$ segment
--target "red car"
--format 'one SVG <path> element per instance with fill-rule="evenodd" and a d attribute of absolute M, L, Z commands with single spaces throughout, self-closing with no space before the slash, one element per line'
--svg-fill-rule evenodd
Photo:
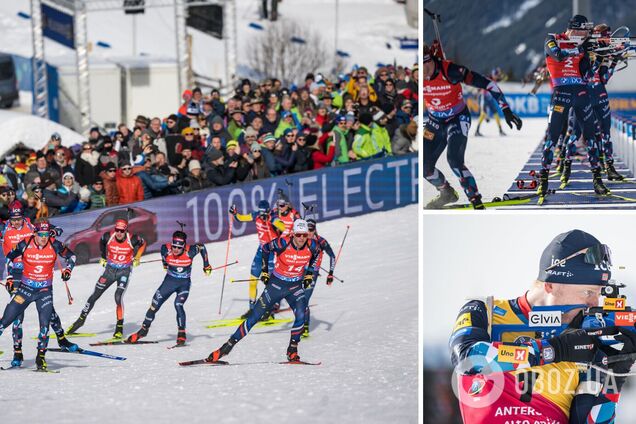
<path fill-rule="evenodd" d="M 106 232 L 114 230 L 114 224 L 116 219 L 127 216 L 129 217 L 129 232 L 139 234 L 145 239 L 148 247 L 157 241 L 157 234 L 156 230 L 157 220 L 156 214 L 139 207 L 130 207 L 110 210 L 101 214 L 90 227 L 86 229 L 73 234 L 64 241 L 76 255 L 78 264 L 86 263 L 91 261 L 98 260 L 101 256 L 99 241 L 102 235 Z"/>

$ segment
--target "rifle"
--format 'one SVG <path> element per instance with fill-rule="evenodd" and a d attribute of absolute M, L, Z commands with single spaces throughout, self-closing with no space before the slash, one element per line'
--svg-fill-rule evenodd
<path fill-rule="evenodd" d="M 438 23 L 441 23 L 441 15 L 436 13 L 431 12 L 428 8 L 424 8 L 424 12 L 432 19 L 436 38 L 433 42 L 431 49 L 434 56 L 440 56 L 441 60 L 446 60 L 445 55 L 442 47 L 440 34 L 439 30 Z"/>

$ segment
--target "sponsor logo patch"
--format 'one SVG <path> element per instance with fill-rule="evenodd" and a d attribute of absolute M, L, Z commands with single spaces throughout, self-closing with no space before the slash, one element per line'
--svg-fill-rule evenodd
<path fill-rule="evenodd" d="M 18 295 L 17 294 L 14 298 L 14 301 L 19 304 L 23 304 L 25 301 L 25 300 L 22 296 Z"/>
<path fill-rule="evenodd" d="M 604 300 L 604 304 L 603 309 L 606 310 L 625 310 L 626 304 L 625 299 L 623 298 L 605 298 Z"/>
<path fill-rule="evenodd" d="M 424 132 L 424 139 L 429 140 L 433 140 L 435 135 L 432 131 L 426 130 Z"/>
<path fill-rule="evenodd" d="M 617 312 L 615 315 L 615 325 L 618 326 L 633 326 L 636 322 L 636 312 Z"/>
<path fill-rule="evenodd" d="M 528 318 L 529 326 L 532 327 L 560 327 L 562 324 L 562 320 L 561 322 L 562 315 L 560 311 L 540 311 L 542 312 L 531 311 Z"/>
<path fill-rule="evenodd" d="M 464 313 L 459 316 L 456 321 L 455 326 L 453 331 L 456 331 L 462 328 L 468 327 L 472 326 L 472 321 L 470 313 Z"/>
<path fill-rule="evenodd" d="M 498 347 L 498 360 L 501 362 L 505 362 L 517 364 L 524 363 L 528 361 L 528 348 L 521 346 L 502 345 Z"/>
<path fill-rule="evenodd" d="M 560 105 L 556 105 L 555 107 L 554 105 L 553 111 L 557 113 L 562 113 L 564 110 L 564 106 Z"/>

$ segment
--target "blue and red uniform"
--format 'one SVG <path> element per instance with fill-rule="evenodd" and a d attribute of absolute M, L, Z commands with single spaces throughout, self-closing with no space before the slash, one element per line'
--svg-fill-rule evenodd
<path fill-rule="evenodd" d="M 563 131 L 566 124 L 572 107 L 577 121 L 582 127 L 583 135 L 587 143 L 588 159 L 593 170 L 599 169 L 599 155 L 595 139 L 596 120 L 592 107 L 587 77 L 591 70 L 591 63 L 588 54 L 574 42 L 566 42 L 570 39 L 564 34 L 550 34 L 545 41 L 546 64 L 550 75 L 550 79 L 553 89 L 549 119 L 548 136 L 545 142 L 542 157 L 542 170 L 547 175 L 553 159 L 553 149 Z"/>
<path fill-rule="evenodd" d="M 330 258 L 329 274 L 333 274 L 335 266 L 335 255 L 330 245 L 326 239 L 316 233 L 314 233 L 313 237 L 320 249 L 316 263 L 313 269 L 313 278 L 311 284 L 307 287 L 305 287 L 305 294 L 307 306 L 305 317 L 305 328 L 308 329 L 310 321 L 310 308 L 309 303 L 313 293 L 321 267 L 321 263 L 323 258 L 323 254 L 326 253 Z"/>
<path fill-rule="evenodd" d="M 493 299 L 468 301 L 460 310 L 449 343 L 451 350 L 451 362 L 456 366 L 460 407 L 465 424 L 505 424 L 513 422 L 541 422 L 555 424 L 579 423 L 592 424 L 609 424 L 614 422 L 614 409 L 619 395 L 600 390 L 599 373 L 582 371 L 575 362 L 550 362 L 542 349 L 549 345 L 548 338 L 559 334 L 557 329 L 537 331 L 537 327 L 530 320 L 530 314 L 534 312 L 525 295 L 515 299 L 505 300 Z"/>
<path fill-rule="evenodd" d="M 457 176 L 466 195 L 472 201 L 480 201 L 480 196 L 475 179 L 465 164 L 464 158 L 471 121 L 470 113 L 464 100 L 461 83 L 464 83 L 485 90 L 493 96 L 507 119 L 512 116 L 503 94 L 496 83 L 477 73 L 450 61 L 433 58 L 435 68 L 429 79 L 424 81 L 423 88 L 425 105 L 428 112 L 428 121 L 425 126 L 424 133 L 424 178 L 441 191 L 448 184 L 446 178 L 440 170 L 436 168 L 436 163 L 443 152 L 448 146 L 447 155 L 448 162 L 453 172 Z"/>
<path fill-rule="evenodd" d="M 186 314 L 184 309 L 184 305 L 188 297 L 191 284 L 191 276 L 193 259 L 200 254 L 205 268 L 210 267 L 206 248 L 203 244 L 197 243 L 193 245 L 185 245 L 180 253 L 174 253 L 172 244 L 168 243 L 161 246 L 161 257 L 164 268 L 166 271 L 166 275 L 162 283 L 155 292 L 141 328 L 145 330 L 143 336 L 146 334 L 155 317 L 156 312 L 160 309 L 164 302 L 174 293 L 176 294 L 174 305 L 177 316 L 177 323 L 179 331 L 185 332 L 186 326 Z"/>
<path fill-rule="evenodd" d="M 266 312 L 270 310 L 284 298 L 294 312 L 295 318 L 291 332 L 291 341 L 296 344 L 300 340 L 305 320 L 305 313 L 307 305 L 303 283 L 306 274 L 310 275 L 316 264 L 320 252 L 320 248 L 315 240 L 307 239 L 301 247 L 297 247 L 289 237 L 280 237 L 263 246 L 263 270 L 271 273 L 271 278 L 262 293 L 248 318 L 242 323 L 231 337 L 237 341 L 242 339 L 261 318 Z M 277 254 L 273 270 L 268 269 L 269 258 L 270 254 Z"/>
<path fill-rule="evenodd" d="M 48 333 L 51 322 L 57 321 L 59 329 L 55 329 L 56 333 L 60 330 L 63 336 L 63 331 L 53 307 L 53 292 L 52 288 L 54 267 L 58 256 L 64 258 L 66 262 L 65 272 L 70 273 L 75 264 L 75 254 L 57 240 L 49 238 L 42 247 L 35 242 L 33 235 L 29 238 L 21 241 L 7 254 L 7 259 L 13 263 L 17 258 L 21 258 L 23 265 L 22 278 L 20 286 L 16 291 L 6 308 L 0 322 L 0 333 L 18 317 L 22 314 L 29 304 L 36 302 L 39 316 L 40 331 L 38 337 L 38 349 L 46 350 L 48 343 Z"/>

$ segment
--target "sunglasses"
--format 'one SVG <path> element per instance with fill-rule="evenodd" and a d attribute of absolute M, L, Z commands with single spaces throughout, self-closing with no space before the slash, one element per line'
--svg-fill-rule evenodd
<path fill-rule="evenodd" d="M 295 135 L 291 134 L 288 134 L 284 137 L 292 137 Z"/>
<path fill-rule="evenodd" d="M 544 270 L 547 271 L 559 266 L 564 265 L 568 260 L 580 255 L 584 255 L 584 263 L 597 266 L 601 265 L 608 267 L 612 265 L 610 248 L 604 244 L 597 244 L 592 246 L 582 249 L 562 259 L 557 260 L 549 267 Z"/>
<path fill-rule="evenodd" d="M 120 169 L 122 169 L 122 171 L 129 171 L 133 168 L 129 167 L 124 167 Z"/>
<path fill-rule="evenodd" d="M 115 229 L 115 232 L 118 233 L 125 233 L 126 231 L 127 230 L 119 229 Z"/>
<path fill-rule="evenodd" d="M 104 184 L 101 182 L 97 182 L 93 184 L 96 186 L 99 186 Z"/>
<path fill-rule="evenodd" d="M 294 237 L 297 238 L 308 238 L 308 234 L 304 233 L 305 234 L 294 234 Z"/>
<path fill-rule="evenodd" d="M 112 169 L 110 170 L 105 171 L 108 173 L 114 173 L 117 171 Z"/>
<path fill-rule="evenodd" d="M 36 234 L 38 237 L 49 237 L 50 235 L 50 233 L 45 231 L 40 231 L 36 232 Z"/>
<path fill-rule="evenodd" d="M 189 133 L 191 132 L 187 133 L 186 133 L 183 135 L 187 137 L 188 136 L 193 136 L 194 134 L 193 132 Z"/>
<path fill-rule="evenodd" d="M 74 177 L 69 176 L 65 176 L 67 177 L 64 177 L 64 179 L 74 179 Z"/>

